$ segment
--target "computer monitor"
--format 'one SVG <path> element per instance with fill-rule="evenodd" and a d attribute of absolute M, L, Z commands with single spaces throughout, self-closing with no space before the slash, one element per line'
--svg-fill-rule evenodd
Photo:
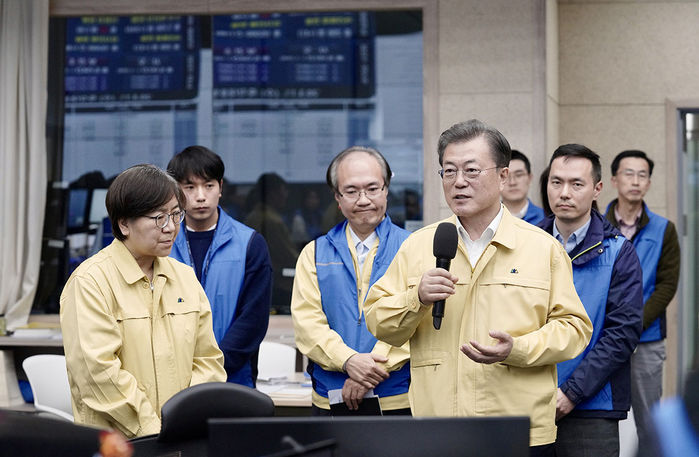
<path fill-rule="evenodd" d="M 284 455 L 319 455 L 313 448 L 328 448 L 320 445 L 334 439 L 331 455 L 335 457 L 355 457 L 377 455 L 394 455 L 404 457 L 423 457 L 431 455 L 443 457 L 455 456 L 488 457 L 492 456 L 525 457 L 529 456 L 529 417 L 433 418 L 423 418 L 380 416 L 359 417 L 322 417 L 209 419 L 209 457 L 242 457 Z"/>
<path fill-rule="evenodd" d="M 68 233 L 76 233 L 84 230 L 88 224 L 88 206 L 90 194 L 88 188 L 70 188 L 68 195 L 68 208 L 67 229 Z"/>

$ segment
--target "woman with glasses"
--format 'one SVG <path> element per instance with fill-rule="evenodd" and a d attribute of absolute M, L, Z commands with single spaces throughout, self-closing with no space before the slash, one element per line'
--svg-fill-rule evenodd
<path fill-rule="evenodd" d="M 75 422 L 94 426 L 118 429 L 128 437 L 160 433 L 160 408 L 174 394 L 192 385 L 226 379 L 222 355 L 214 339 L 210 307 L 204 292 L 191 268 L 168 257 L 184 214 L 184 197 L 176 181 L 163 171 L 153 165 L 137 165 L 121 173 L 110 186 L 105 199 L 115 239 L 111 244 L 81 264 L 69 278 L 60 298 L 60 316 Z"/>

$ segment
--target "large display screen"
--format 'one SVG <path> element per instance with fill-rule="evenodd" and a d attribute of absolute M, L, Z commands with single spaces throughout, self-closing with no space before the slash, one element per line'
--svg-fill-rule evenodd
<path fill-rule="evenodd" d="M 52 44 L 58 42 L 63 65 L 50 77 L 62 79 L 63 94 L 50 94 L 50 99 L 63 108 L 62 167 L 55 175 L 71 190 L 70 213 L 71 231 L 93 230 L 105 209 L 78 198 L 81 188 L 106 189 L 112 178 L 133 164 L 152 163 L 164 169 L 173 155 L 190 145 L 204 145 L 221 156 L 226 166 L 221 206 L 239 221 L 247 222 L 256 205 L 255 184 L 266 176 L 283 182 L 287 188 L 273 199 L 282 222 L 287 226 L 295 254 L 283 266 L 273 265 L 284 278 L 275 281 L 275 287 L 293 275 L 295 256 L 306 243 L 326 231 L 341 219 L 333 194 L 325 184 L 325 172 L 333 156 L 352 145 L 375 147 L 386 157 L 394 173 L 389 190 L 388 212 L 394 222 L 412 229 L 421 225 L 423 137 L 422 130 L 422 12 L 409 10 L 242 14 L 207 16 L 96 16 L 53 18 Z M 85 254 L 96 246 L 82 246 Z"/>
<path fill-rule="evenodd" d="M 101 16 L 91 17 L 68 18 L 66 31 L 65 98 L 66 103 L 170 99 L 175 100 L 190 98 L 196 94 L 198 84 L 199 26 L 197 18 L 190 16 L 131 16 L 127 17 Z"/>
<path fill-rule="evenodd" d="M 214 16 L 213 21 L 213 58 L 214 98 L 222 98 L 303 99 L 330 98 L 365 98 L 373 95 L 375 86 L 374 71 L 374 40 L 376 35 L 373 14 L 368 12 L 347 12 L 343 13 L 289 14 L 240 14 L 228 16 Z"/>

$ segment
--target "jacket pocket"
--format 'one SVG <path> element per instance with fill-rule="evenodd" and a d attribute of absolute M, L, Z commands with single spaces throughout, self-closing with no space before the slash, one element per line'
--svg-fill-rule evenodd
<path fill-rule="evenodd" d="M 413 414 L 419 416 L 453 416 L 456 410 L 455 381 L 455 374 L 450 368 L 449 358 L 446 352 L 436 351 L 411 353 L 411 399 L 414 409 Z"/>
<path fill-rule="evenodd" d="M 547 323 L 549 311 L 549 303 L 550 291 L 548 282 L 538 279 L 524 277 L 520 278 L 514 274 L 506 276 L 494 277 L 481 281 L 478 291 L 478 305 L 480 309 L 484 310 L 488 320 L 486 328 L 504 331 L 515 337 L 537 330 Z"/>
<path fill-rule="evenodd" d="M 438 367 L 444 364 L 449 356 L 446 351 L 439 351 L 429 350 L 425 351 L 415 350 L 411 353 L 410 363 L 412 368 Z"/>
<path fill-rule="evenodd" d="M 442 365 L 444 361 L 444 357 L 434 357 L 436 358 L 423 359 L 418 361 L 418 360 L 411 361 L 411 366 L 414 368 L 435 367 Z"/>

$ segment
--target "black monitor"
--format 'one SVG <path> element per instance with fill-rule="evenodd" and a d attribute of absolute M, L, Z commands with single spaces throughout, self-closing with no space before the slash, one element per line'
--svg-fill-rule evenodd
<path fill-rule="evenodd" d="M 525 457 L 529 456 L 529 417 L 443 418 L 379 417 L 324 417 L 209 419 L 209 457 L 238 457 L 296 455 L 346 457 L 389 455 L 408 457 L 440 456 L 479 457 L 494 456 Z"/>
<path fill-rule="evenodd" d="M 102 224 L 103 219 L 108 216 L 105 203 L 107 188 L 87 188 L 77 187 L 68 189 L 68 202 L 67 233 L 71 234 L 76 233 L 87 232 L 95 229 Z"/>
<path fill-rule="evenodd" d="M 70 188 L 68 194 L 68 206 L 67 229 L 68 233 L 74 233 L 83 231 L 89 224 L 89 216 L 90 190 L 86 188 Z"/>
<path fill-rule="evenodd" d="M 76 424 L 59 418 L 49 413 L 20 411 L 0 409 L 0 455 L 11 455 L 15 457 L 39 457 L 43 456 L 60 457 L 88 456 L 97 455 L 100 448 L 100 429 Z"/>

